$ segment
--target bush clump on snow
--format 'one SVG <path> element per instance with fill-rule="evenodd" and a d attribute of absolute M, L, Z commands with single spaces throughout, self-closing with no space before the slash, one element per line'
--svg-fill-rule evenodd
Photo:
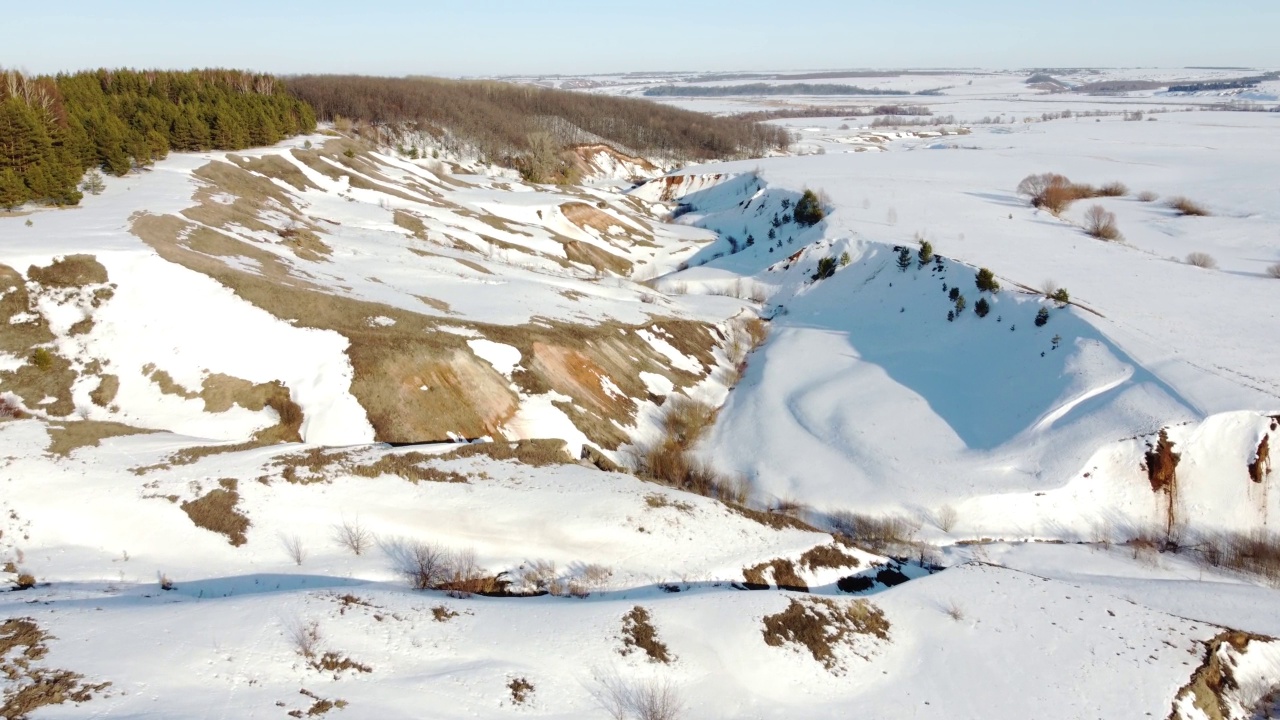
<path fill-rule="evenodd" d="M 1210 214 L 1206 208 L 1183 196 L 1179 196 L 1171 199 L 1167 203 L 1170 208 L 1176 211 L 1182 216 L 1209 216 Z"/>
<path fill-rule="evenodd" d="M 1094 205 L 1087 212 L 1085 218 L 1085 230 L 1090 236 L 1104 240 L 1115 240 L 1121 237 L 1120 233 L 1116 224 L 1116 217 L 1114 213 L 1108 211 L 1100 205 Z"/>
<path fill-rule="evenodd" d="M 990 310 L 989 302 L 984 298 L 980 298 L 975 305 L 974 308 L 975 313 L 981 318 L 986 317 Z"/>
<path fill-rule="evenodd" d="M 1186 263 L 1193 266 L 1206 269 L 1216 269 L 1218 266 L 1216 261 L 1213 257 L 1206 253 L 1200 252 L 1194 252 L 1187 255 L 1186 259 Z"/>
<path fill-rule="evenodd" d="M 1041 307 L 1037 314 L 1034 322 L 1037 327 L 1041 327 L 1048 323 L 1049 317 L 1049 309 Z"/>

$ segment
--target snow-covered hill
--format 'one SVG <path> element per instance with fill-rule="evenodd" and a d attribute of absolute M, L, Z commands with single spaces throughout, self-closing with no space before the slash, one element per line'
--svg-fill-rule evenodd
<path fill-rule="evenodd" d="M 592 717 L 689 718 L 1256 718 L 1274 715 L 1280 680 L 1280 551 L 1270 532 L 1279 503 L 1269 455 L 1280 423 L 1278 340 L 1280 190 L 1267 178 L 1280 159 L 1274 113 L 1168 112 L 1134 123 L 1132 110 L 1174 101 L 1160 96 L 1043 95 L 1016 73 L 884 78 L 946 93 L 919 99 L 959 119 L 939 128 L 872 128 L 840 116 L 776 120 L 799 134 L 798 155 L 686 168 L 635 186 L 657 166 L 604 147 L 580 148 L 584 186 L 531 186 L 497 170 L 405 156 L 332 132 L 243 153 L 172 156 L 67 210 L 33 209 L 0 218 L 0 717 Z M 1014 192 L 1022 177 L 1048 171 L 1088 184 L 1125 183 L 1125 194 L 1080 200 L 1056 217 Z M 1098 241 L 1081 228 L 1092 205 L 1115 214 L 1122 240 Z M 804 226 L 794 216 L 806 188 L 818 192 L 826 218 Z M 1109 71 L 1059 77 L 1066 82 L 1184 76 Z M 629 92 L 670 79 L 601 81 L 593 91 Z M 1210 215 L 1180 216 L 1166 201 L 1187 196 Z M 979 291 L 978 269 L 990 269 L 1000 291 Z M 1187 263 L 1190 252 L 1211 255 L 1216 268 Z M 1003 113 L 1035 122 L 976 122 Z"/>

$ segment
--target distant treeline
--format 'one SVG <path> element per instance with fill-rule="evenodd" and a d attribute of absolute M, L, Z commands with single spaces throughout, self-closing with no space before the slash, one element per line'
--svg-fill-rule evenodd
<path fill-rule="evenodd" d="M 1259 83 L 1273 80 L 1280 79 L 1280 72 L 1271 72 L 1261 75 L 1212 81 L 1195 82 L 1169 86 L 1168 92 L 1192 92 L 1255 88 Z"/>
<path fill-rule="evenodd" d="M 75 204 L 82 198 L 79 186 L 87 169 L 100 168 L 117 176 L 166 156 L 169 151 L 230 150 L 272 144 L 286 137 L 313 130 L 316 120 L 310 107 L 287 93 L 282 83 L 271 76 L 231 70 L 167 71 L 101 70 L 67 75 L 26 77 L 15 71 L 0 71 L 0 208 L 11 208 L 30 201 L 64 205 Z"/>
<path fill-rule="evenodd" d="M 920 105 L 896 105 L 860 106 L 812 106 L 794 107 L 765 111 L 754 111 L 735 114 L 734 118 L 757 121 L 792 118 L 821 118 L 838 117 L 851 120 L 862 117 L 877 116 L 929 116 L 933 114 L 929 107 Z"/>
<path fill-rule="evenodd" d="M 447 147 L 471 149 L 490 161 L 515 167 L 531 153 L 543 152 L 548 139 L 560 149 L 581 142 L 606 142 L 621 150 L 651 157 L 665 157 L 684 161 L 760 155 L 789 144 L 787 131 L 734 118 L 719 118 L 632 98 L 623 98 L 491 81 L 463 81 L 432 78 L 392 78 L 318 75 L 290 78 L 289 89 L 300 99 L 309 103 L 322 120 L 346 119 L 374 124 L 406 124 L 440 139 Z"/>
<path fill-rule="evenodd" d="M 781 84 L 751 83 L 750 84 L 705 86 L 681 85 L 667 85 L 650 88 L 644 91 L 644 95 L 654 97 L 716 97 L 770 95 L 866 95 L 877 96 L 881 95 L 904 96 L 914 94 L 907 91 L 887 89 L 865 88 L 853 85 L 796 83 Z M 922 91 L 915 94 L 936 94 L 938 91 Z"/>

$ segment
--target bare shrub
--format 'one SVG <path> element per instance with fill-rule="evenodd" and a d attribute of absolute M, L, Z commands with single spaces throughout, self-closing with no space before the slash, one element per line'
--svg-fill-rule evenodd
<path fill-rule="evenodd" d="M 948 505 L 944 505 L 935 512 L 935 522 L 938 528 L 944 532 L 950 533 L 958 519 L 958 511 L 952 506 Z"/>
<path fill-rule="evenodd" d="M 1051 297 L 1059 291 L 1059 286 L 1053 279 L 1047 279 L 1042 282 L 1040 289 L 1042 293 L 1047 297 Z"/>
<path fill-rule="evenodd" d="M 286 638 L 295 651 L 304 658 L 311 659 L 317 656 L 323 643 L 323 638 L 317 621 L 304 622 L 298 618 L 286 624 L 285 631 Z"/>
<path fill-rule="evenodd" d="M 408 578 L 416 590 L 436 589 L 452 575 L 448 555 L 444 550 L 434 544 L 415 542 L 405 546 L 399 558 L 400 572 Z"/>
<path fill-rule="evenodd" d="M 1114 240 L 1120 238 L 1120 233 L 1116 225 L 1116 217 L 1114 213 L 1108 211 L 1100 205 L 1093 205 L 1085 214 L 1085 231 L 1092 237 L 1105 240 Z"/>
<path fill-rule="evenodd" d="M 858 514 L 848 511 L 836 511 L 831 514 L 829 520 L 835 532 L 845 536 L 857 544 L 878 551 L 884 551 L 897 547 L 914 545 L 920 526 L 920 522 L 901 516 L 884 516 L 880 517 Z"/>
<path fill-rule="evenodd" d="M 1127 186 L 1120 182 L 1116 181 L 1107 184 L 1098 189 L 1097 194 L 1102 197 L 1122 197 L 1129 193 Z"/>
<path fill-rule="evenodd" d="M 614 571 L 609 567 L 597 564 L 588 564 L 581 569 L 576 581 L 587 592 L 600 592 L 608 587 Z"/>
<path fill-rule="evenodd" d="M 963 620 L 965 617 L 965 613 L 962 607 L 956 601 L 951 601 L 945 608 L 946 614 L 953 620 L 958 622 Z"/>
<path fill-rule="evenodd" d="M 1267 268 L 1267 274 L 1273 278 L 1280 279 L 1280 262 L 1272 265 Z"/>
<path fill-rule="evenodd" d="M 1211 256 L 1206 253 L 1200 252 L 1194 252 L 1187 255 L 1185 261 L 1188 264 L 1197 267 L 1207 269 L 1216 269 L 1218 266 L 1216 260 Z"/>
<path fill-rule="evenodd" d="M 280 542 L 288 557 L 298 566 L 302 565 L 306 557 L 306 551 L 301 538 L 299 535 L 288 535 L 280 534 Z"/>
<path fill-rule="evenodd" d="M 1210 214 L 1206 208 L 1183 196 L 1179 196 L 1169 199 L 1166 205 L 1176 211 L 1182 216 L 1209 216 Z"/>
<path fill-rule="evenodd" d="M 158 578 L 158 584 L 161 589 L 165 591 L 173 590 L 175 586 L 173 581 L 165 572 L 159 572 L 157 576 Z"/>
<path fill-rule="evenodd" d="M 13 581 L 15 590 L 26 590 L 35 587 L 36 581 L 35 576 L 28 572 L 19 572 Z"/>
<path fill-rule="evenodd" d="M 1148 203 L 1153 202 L 1159 199 L 1159 195 L 1151 191 L 1142 191 L 1136 197 L 1136 199 L 1141 202 Z"/>
<path fill-rule="evenodd" d="M 684 703 L 677 688 L 665 679 L 655 679 L 639 682 L 629 682 L 619 677 L 616 671 L 603 672 L 595 671 L 594 676 L 594 686 L 589 688 L 598 705 L 614 720 L 625 720 L 630 717 L 639 720 L 677 720 L 683 715 Z"/>
<path fill-rule="evenodd" d="M 352 520 L 344 518 L 340 524 L 334 526 L 334 539 L 337 543 L 357 556 L 361 556 L 370 549 L 376 540 L 375 535 L 361 524 L 358 517 Z"/>
<path fill-rule="evenodd" d="M 0 419 L 23 419 L 27 415 L 21 409 L 4 397 L 0 397 Z"/>
<path fill-rule="evenodd" d="M 1203 534 L 1198 537 L 1194 549 L 1204 564 L 1233 570 L 1262 578 L 1272 585 L 1280 585 L 1280 535 L 1266 530 L 1256 530 L 1248 532 L 1224 532 Z"/>

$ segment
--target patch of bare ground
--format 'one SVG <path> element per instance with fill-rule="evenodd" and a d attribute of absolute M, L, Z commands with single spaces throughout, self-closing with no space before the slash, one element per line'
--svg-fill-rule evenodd
<path fill-rule="evenodd" d="M 422 464 L 434 460 L 439 457 L 421 453 L 409 452 L 384 455 L 374 462 L 361 465 L 346 465 L 344 471 L 359 477 L 374 478 L 386 475 L 393 475 L 415 483 L 424 482 L 468 483 L 468 479 L 461 474 Z"/>
<path fill-rule="evenodd" d="M 0 372 L 0 391 L 12 392 L 18 396 L 26 407 L 56 417 L 65 417 L 76 411 L 72 395 L 72 387 L 78 376 L 68 360 L 43 347 L 36 347 L 27 354 L 27 363 L 12 371 Z M 45 402 L 45 398 L 53 398 L 53 402 Z"/>
<path fill-rule="evenodd" d="M 617 255 L 608 252 L 592 244 L 580 241 L 568 241 L 563 244 L 567 258 L 571 262 L 589 266 L 599 273 L 607 271 L 620 276 L 629 276 L 633 268 L 633 263 Z"/>
<path fill-rule="evenodd" d="M 82 254 L 74 254 L 57 259 L 47 267 L 31 266 L 28 270 L 28 276 L 30 280 L 46 287 L 69 288 L 108 283 L 109 278 L 106 268 L 92 255 Z"/>
<path fill-rule="evenodd" d="M 110 406 L 118 393 L 120 384 L 119 377 L 113 374 L 104 374 L 99 377 L 99 382 L 96 388 L 89 393 L 90 399 L 94 404 L 105 408 Z"/>
<path fill-rule="evenodd" d="M 1178 707 L 1185 699 L 1190 699 L 1194 708 L 1202 712 L 1207 720 L 1227 720 L 1238 716 L 1232 709 L 1232 705 L 1227 696 L 1228 692 L 1240 688 L 1234 674 L 1236 656 L 1246 651 L 1251 641 L 1273 641 L 1268 637 L 1228 629 L 1205 643 L 1205 655 L 1200 665 L 1196 668 L 1187 684 L 1183 686 L 1175 696 L 1173 708 L 1167 720 L 1187 720 Z"/>
<path fill-rule="evenodd" d="M 67 421 L 50 423 L 46 428 L 51 441 L 46 451 L 52 455 L 66 457 L 76 450 L 85 447 L 98 447 L 102 440 L 117 437 L 151 433 L 155 431 L 113 422 L 95 421 Z"/>
<path fill-rule="evenodd" d="M 778 512 L 756 510 L 736 502 L 725 502 L 726 507 L 733 512 L 765 526 L 778 530 L 791 529 L 814 532 L 822 532 L 800 519 Z"/>
<path fill-rule="evenodd" d="M 282 181 L 300 191 L 313 190 L 320 190 L 297 166 L 278 155 L 268 155 L 260 157 L 248 157 L 230 154 L 226 158 L 248 172 Z"/>
<path fill-rule="evenodd" d="M 776 559 L 742 570 L 745 579 L 744 586 L 750 590 L 764 590 L 776 585 L 778 589 L 783 590 L 802 592 L 808 592 L 808 587 L 804 580 L 797 574 L 795 565 L 791 560 Z"/>
<path fill-rule="evenodd" d="M 447 622 L 453 618 L 458 617 L 458 613 L 444 605 L 431 607 L 432 617 L 435 622 Z"/>
<path fill-rule="evenodd" d="M 779 613 L 765 617 L 763 634 L 766 644 L 776 648 L 790 643 L 805 648 L 827 671 L 838 675 L 843 673 L 844 665 L 836 650 L 843 648 L 865 658 L 858 648 L 858 639 L 868 637 L 888 641 L 890 625 L 880 609 L 865 600 L 846 601 L 807 597 L 802 599 L 792 598 L 787 608 Z"/>
<path fill-rule="evenodd" d="M 356 661 L 332 651 L 327 651 L 308 662 L 311 668 L 317 671 L 333 673 L 335 680 L 343 671 L 350 671 L 360 673 L 372 673 L 372 667 Z"/>
<path fill-rule="evenodd" d="M 637 605 L 623 617 L 622 628 L 622 638 L 623 646 L 619 651 L 620 655 L 627 656 L 637 651 L 643 651 L 650 662 L 669 664 L 674 659 L 666 644 L 659 640 L 648 611 L 644 607 Z"/>
<path fill-rule="evenodd" d="M 227 478 L 219 481 L 222 487 L 213 490 L 196 500 L 183 502 L 181 508 L 197 526 L 226 536 L 230 544 L 237 547 L 247 542 L 245 532 L 250 525 L 249 519 L 240 513 L 236 507 L 239 500 L 236 479 Z"/>
<path fill-rule="evenodd" d="M 427 240 L 426 226 L 422 219 L 416 215 L 404 210 L 396 209 L 393 213 L 393 222 L 397 226 L 407 230 L 416 238 L 422 240 Z"/>
<path fill-rule="evenodd" d="M 213 161 L 193 171 L 193 176 L 205 183 L 193 195 L 198 204 L 181 211 L 184 217 L 214 228 L 230 229 L 233 225 L 251 231 L 274 232 L 273 228 L 261 219 L 261 212 L 269 209 L 282 212 L 293 218 L 300 218 L 301 214 L 290 192 L 263 175 L 256 174 L 229 162 Z M 232 202 L 224 202 L 228 196 Z"/>
<path fill-rule="evenodd" d="M 514 442 L 498 441 L 467 444 L 438 457 L 442 459 L 454 459 L 483 456 L 498 460 L 512 460 L 528 465 L 539 467 L 573 463 L 574 461 L 567 451 L 565 441 L 558 439 L 527 439 Z"/>
<path fill-rule="evenodd" d="M 286 713 L 290 717 L 296 718 L 309 717 L 321 717 L 334 709 L 342 710 L 348 706 L 348 702 L 341 699 L 332 700 L 324 698 L 304 688 L 300 690 L 300 694 L 314 701 L 307 711 L 296 709 Z"/>
<path fill-rule="evenodd" d="M 77 704 L 91 701 L 95 693 L 101 693 L 111 683 L 89 684 L 83 683 L 83 676 L 73 672 L 40 667 L 35 664 L 44 659 L 48 652 L 46 643 L 51 637 L 31 618 L 12 618 L 0 623 L 0 675 L 7 680 L 0 707 L 0 716 L 9 720 L 25 720 L 34 712 L 42 708 L 71 702 Z"/>
<path fill-rule="evenodd" d="M 37 312 L 26 286 L 26 279 L 11 267 L 0 264 L 0 326 L 6 330 L 0 334 L 0 352 L 26 357 L 35 346 L 53 341 L 54 337 L 45 318 Z"/>
<path fill-rule="evenodd" d="M 452 310 L 451 306 L 447 302 L 434 298 L 423 295 L 415 295 L 416 298 L 430 307 L 442 313 L 450 315 L 455 315 L 459 313 Z"/>
<path fill-rule="evenodd" d="M 281 243 L 290 249 L 300 259 L 315 262 L 327 262 L 333 251 L 331 247 L 322 241 L 316 231 L 294 224 L 276 231 L 281 239 Z"/>
<path fill-rule="evenodd" d="M 800 556 L 799 564 L 811 571 L 823 568 L 838 569 L 860 567 L 860 561 L 855 557 L 849 555 L 837 544 L 814 547 Z"/>
<path fill-rule="evenodd" d="M 524 677 L 512 678 L 506 687 L 510 691 L 513 703 L 520 705 L 525 704 L 531 697 L 535 689 L 534 685 Z"/>

